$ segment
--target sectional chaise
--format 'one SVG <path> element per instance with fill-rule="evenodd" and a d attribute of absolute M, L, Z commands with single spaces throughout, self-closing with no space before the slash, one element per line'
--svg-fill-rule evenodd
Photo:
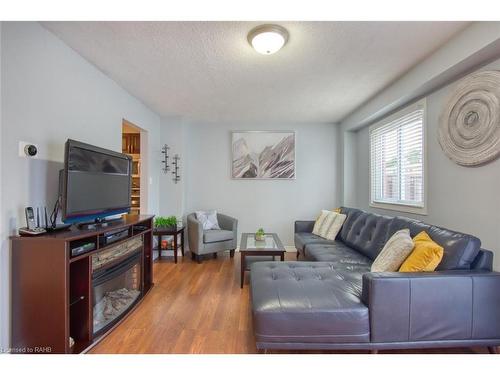
<path fill-rule="evenodd" d="M 487 346 L 493 353 L 500 344 L 500 273 L 492 271 L 493 252 L 482 249 L 479 238 L 403 217 L 388 217 L 342 206 L 341 212 L 348 215 L 335 241 L 329 241 L 312 234 L 313 221 L 296 221 L 295 226 L 295 243 L 298 254 L 304 256 L 307 261 L 267 262 L 254 263 L 251 267 L 251 297 L 254 329 L 257 348 L 291 350 L 366 349 L 374 351 L 381 349 Z M 409 228 L 412 237 L 424 230 L 444 248 L 444 257 L 435 272 L 413 273 L 371 273 L 370 266 L 392 234 L 403 228 Z"/>

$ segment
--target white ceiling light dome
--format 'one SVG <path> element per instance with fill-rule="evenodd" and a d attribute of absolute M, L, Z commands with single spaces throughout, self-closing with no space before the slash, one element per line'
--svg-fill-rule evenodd
<path fill-rule="evenodd" d="M 251 46 L 259 53 L 267 55 L 272 54 L 280 50 L 286 43 L 288 39 L 288 33 L 286 29 L 278 25 L 267 24 L 259 26 L 251 30 L 248 35 L 248 40 Z"/>

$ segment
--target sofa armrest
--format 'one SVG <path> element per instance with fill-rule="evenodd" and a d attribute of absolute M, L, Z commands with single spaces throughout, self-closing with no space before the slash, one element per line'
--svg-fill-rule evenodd
<path fill-rule="evenodd" d="M 196 254 L 199 254 L 199 252 L 203 247 L 203 227 L 201 223 L 196 219 L 195 215 L 187 215 L 187 222 L 188 242 L 190 251 Z"/>
<path fill-rule="evenodd" d="M 295 221 L 295 224 L 294 229 L 295 233 L 299 233 L 301 232 L 312 233 L 315 221 L 305 221 L 297 220 L 299 221 Z"/>
<path fill-rule="evenodd" d="M 218 221 L 220 228 L 225 230 L 229 230 L 233 232 L 233 246 L 232 244 L 233 249 L 236 249 L 237 245 L 237 238 L 238 240 L 237 233 L 238 221 L 237 219 L 227 215 L 218 213 L 217 216 Z"/>
<path fill-rule="evenodd" d="M 363 275 L 362 299 L 369 309 L 370 321 L 370 336 L 372 342 L 394 342 L 447 340 L 500 339 L 500 294 L 500 273 L 484 271 L 467 271 L 444 271 L 424 273 L 367 273 Z"/>
<path fill-rule="evenodd" d="M 474 260 L 471 265 L 471 269 L 477 270 L 488 271 L 492 271 L 493 261 L 493 252 L 489 250 L 484 249 L 480 249 L 478 254 Z"/>
<path fill-rule="evenodd" d="M 217 218 L 220 228 L 224 230 L 235 231 L 237 230 L 237 225 L 238 221 L 234 218 L 227 215 L 218 213 Z"/>

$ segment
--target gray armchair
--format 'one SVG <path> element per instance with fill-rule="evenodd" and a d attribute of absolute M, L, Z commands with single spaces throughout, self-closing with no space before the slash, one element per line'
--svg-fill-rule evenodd
<path fill-rule="evenodd" d="M 196 259 L 198 263 L 201 263 L 201 255 L 213 253 L 216 258 L 217 251 L 230 250 L 230 257 L 233 257 L 237 244 L 237 219 L 231 217 L 223 214 L 217 213 L 217 219 L 221 230 L 203 230 L 202 224 L 197 219 L 195 213 L 192 213 L 187 216 L 188 243 L 192 259 Z"/>

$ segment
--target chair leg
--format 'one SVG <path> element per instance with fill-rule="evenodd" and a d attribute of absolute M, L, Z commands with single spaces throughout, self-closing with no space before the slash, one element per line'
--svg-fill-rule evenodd
<path fill-rule="evenodd" d="M 494 346 L 489 346 L 488 349 L 489 353 L 492 354 L 498 354 L 498 347 Z"/>
<path fill-rule="evenodd" d="M 194 262 L 196 254 L 193 252 L 191 252 L 191 258 Z"/>
<path fill-rule="evenodd" d="M 296 257 L 297 261 L 299 258 L 300 254 L 299 250 L 297 250 Z"/>
<path fill-rule="evenodd" d="M 197 254 L 196 256 L 196 260 L 198 264 L 201 264 L 202 263 L 202 259 L 200 255 Z"/>
<path fill-rule="evenodd" d="M 213 253 L 213 258 L 216 259 L 217 257 L 217 253 Z"/>
<path fill-rule="evenodd" d="M 235 253 L 235 249 L 231 249 L 233 250 L 230 250 L 230 258 L 233 258 Z"/>

